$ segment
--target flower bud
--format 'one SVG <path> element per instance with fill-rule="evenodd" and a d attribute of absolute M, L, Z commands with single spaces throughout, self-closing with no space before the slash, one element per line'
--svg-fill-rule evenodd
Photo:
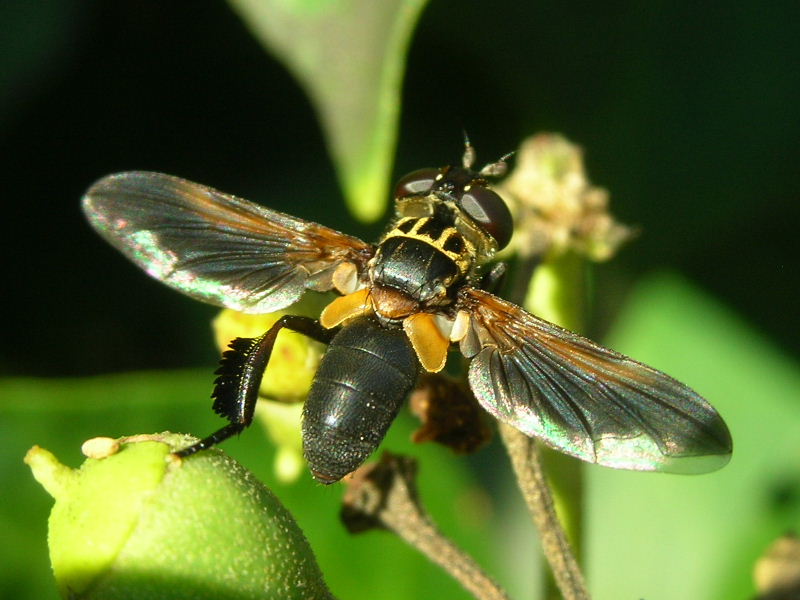
<path fill-rule="evenodd" d="M 172 457 L 171 451 L 192 442 L 186 436 L 168 433 L 120 439 L 120 445 L 104 442 L 85 445 L 92 455 L 76 470 L 61 464 L 53 454 L 36 446 L 24 457 L 35 477 L 56 500 L 49 519 L 49 545 L 51 562 L 58 587 L 63 598 L 94 600 L 204 599 L 287 598 L 331 598 L 308 542 L 288 512 L 275 496 L 248 471 L 218 450 L 207 451 L 183 460 Z"/>

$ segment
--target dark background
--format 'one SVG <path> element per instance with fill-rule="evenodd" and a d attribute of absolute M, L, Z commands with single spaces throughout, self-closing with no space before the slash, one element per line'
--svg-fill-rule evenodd
<path fill-rule="evenodd" d="M 800 82 L 800 5 L 796 1 L 719 4 L 527 2 L 460 3 L 434 0 L 424 13 L 410 50 L 395 174 L 459 160 L 462 128 L 467 129 L 482 159 L 490 160 L 516 147 L 523 136 L 542 130 L 562 132 L 583 146 L 591 179 L 611 191 L 613 209 L 621 221 L 642 227 L 642 236 L 612 263 L 596 269 L 595 329 L 602 333 L 632 283 L 648 270 L 676 269 L 736 311 L 795 356 L 800 351 L 796 228 L 800 222 L 798 161 Z M 189 300 L 142 275 L 89 229 L 79 211 L 79 197 L 93 180 L 116 170 L 153 169 L 185 177 L 369 238 L 381 230 L 356 225 L 346 213 L 312 108 L 292 78 L 259 46 L 224 2 L 171 3 L 147 1 L 26 2 L 14 0 L 0 4 L 0 154 L 2 158 L 4 310 L 0 373 L 52 376 L 214 363 L 216 359 L 207 322 L 216 310 Z"/>

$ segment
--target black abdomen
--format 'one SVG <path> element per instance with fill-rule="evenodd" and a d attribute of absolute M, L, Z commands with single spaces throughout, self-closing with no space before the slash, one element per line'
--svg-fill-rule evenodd
<path fill-rule="evenodd" d="M 333 483 L 360 466 L 379 445 L 403 402 L 415 385 L 420 368 L 418 360 L 403 330 L 385 328 L 372 318 L 364 317 L 348 323 L 332 340 L 321 362 L 303 411 L 303 433 L 304 453 L 315 478 L 324 483 Z"/>

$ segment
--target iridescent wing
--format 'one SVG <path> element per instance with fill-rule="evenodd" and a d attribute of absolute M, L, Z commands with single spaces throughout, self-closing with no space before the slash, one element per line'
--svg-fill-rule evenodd
<path fill-rule="evenodd" d="M 173 176 L 147 172 L 129 172 L 107 176 L 93 185 L 83 198 L 83 209 L 92 226 L 110 243 L 153 277 L 182 292 L 202 301 L 248 313 L 267 313 L 287 306 L 299 299 L 306 287 L 322 291 L 332 288 L 331 276 L 336 267 L 343 262 L 353 262 L 360 275 L 373 252 L 371 245 L 323 226 L 302 220 Z"/>
<path fill-rule="evenodd" d="M 463 288 L 459 296 L 459 308 L 467 310 L 472 318 L 471 342 L 462 342 L 462 349 L 473 355 L 469 368 L 469 383 L 475 395 L 484 408 L 498 419 L 558 450 L 586 461 L 615 468 L 680 473 L 701 473 L 718 469 L 727 463 L 732 451 L 732 441 L 725 423 L 709 403 L 688 387 L 663 373 L 532 315 L 515 305 L 482 290 Z"/>

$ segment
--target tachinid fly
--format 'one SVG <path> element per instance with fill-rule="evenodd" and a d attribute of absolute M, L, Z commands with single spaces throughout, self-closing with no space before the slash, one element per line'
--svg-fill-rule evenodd
<path fill-rule="evenodd" d="M 332 484 L 361 465 L 378 446 L 421 371 L 441 371 L 453 344 L 469 359 L 468 380 L 476 399 L 491 415 L 554 448 L 586 461 L 615 468 L 688 473 L 710 472 L 726 464 L 733 450 L 730 434 L 719 414 L 693 390 L 663 373 L 541 319 L 486 291 L 484 268 L 498 250 L 508 244 L 514 225 L 504 201 L 490 189 L 486 178 L 504 171 L 503 161 L 472 171 L 474 153 L 468 145 L 462 165 L 416 171 L 400 179 L 395 190 L 395 216 L 388 231 L 375 245 L 182 179 L 158 173 L 130 172 L 111 175 L 95 183 L 83 198 L 83 209 L 92 225 L 104 238 L 153 277 L 198 300 L 248 313 L 268 313 L 294 304 L 306 290 L 334 290 L 342 294 L 325 308 L 319 319 L 286 315 L 260 337 L 235 339 L 221 361 L 214 392 L 214 410 L 230 424 L 177 454 L 185 457 L 242 431 L 252 420 L 260 382 L 278 332 L 285 327 L 329 344 L 304 407 L 303 424 L 304 451 L 315 479 Z"/>

